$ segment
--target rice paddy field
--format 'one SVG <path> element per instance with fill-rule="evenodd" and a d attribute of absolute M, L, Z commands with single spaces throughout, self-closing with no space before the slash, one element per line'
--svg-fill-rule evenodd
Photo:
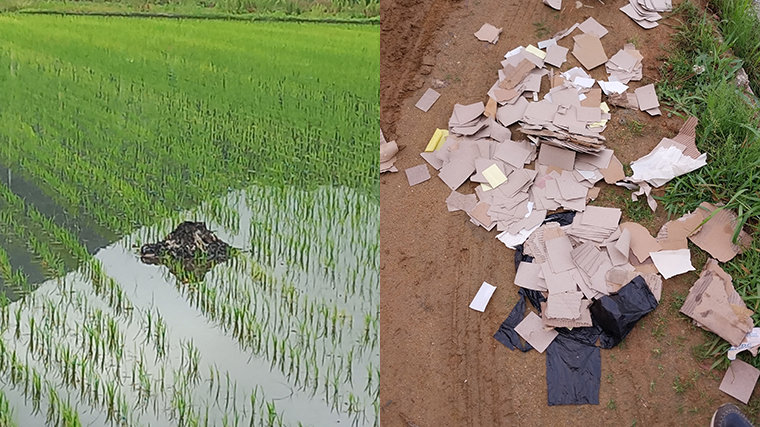
<path fill-rule="evenodd" d="M 378 233 L 377 166 L 379 29 L 375 26 L 13 15 L 0 15 L 0 327 L 0 425 L 154 425 L 376 425 L 378 421 Z M 182 220 L 204 221 L 218 236 L 241 251 L 190 284 L 177 278 L 165 267 L 140 263 L 139 245 L 160 240 Z"/>

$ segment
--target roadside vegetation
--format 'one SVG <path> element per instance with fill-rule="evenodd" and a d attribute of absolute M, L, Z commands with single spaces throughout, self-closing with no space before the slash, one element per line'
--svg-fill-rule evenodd
<path fill-rule="evenodd" d="M 760 268 L 760 110 L 757 98 L 750 95 L 737 84 L 736 75 L 743 67 L 749 76 L 750 85 L 757 94 L 760 87 L 760 41 L 757 37 L 760 26 L 750 0 L 716 0 L 710 2 L 720 20 L 689 2 L 683 3 L 673 14 L 680 22 L 672 41 L 673 46 L 661 69 L 663 79 L 658 86 L 658 91 L 672 113 L 684 116 L 693 115 L 698 118 L 697 143 L 699 150 L 708 154 L 707 166 L 673 180 L 661 200 L 670 215 L 679 216 L 694 209 L 703 201 L 724 205 L 739 215 L 735 238 L 740 226 L 753 236 L 753 244 L 743 254 L 724 264 L 724 268 L 733 278 L 734 286 L 755 314 L 753 318 L 757 325 L 760 320 L 760 283 L 757 279 Z M 724 356 L 729 344 L 710 333 L 710 337 L 701 350 L 702 356 L 716 359 L 713 366 L 727 366 L 727 360 Z M 755 365 L 760 367 L 760 359 L 746 359 Z"/>

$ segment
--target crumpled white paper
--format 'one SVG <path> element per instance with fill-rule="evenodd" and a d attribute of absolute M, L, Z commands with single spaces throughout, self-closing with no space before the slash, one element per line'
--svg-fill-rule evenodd
<path fill-rule="evenodd" d="M 630 180 L 634 182 L 647 182 L 655 187 L 660 187 L 674 178 L 702 167 L 706 165 L 706 153 L 703 153 L 696 159 L 686 155 L 677 147 L 672 146 L 667 148 L 660 147 L 643 157 L 631 163 L 631 167 L 633 174 Z"/>

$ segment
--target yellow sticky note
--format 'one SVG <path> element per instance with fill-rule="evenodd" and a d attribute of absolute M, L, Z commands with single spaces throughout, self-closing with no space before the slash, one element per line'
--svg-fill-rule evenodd
<path fill-rule="evenodd" d="M 609 113 L 610 109 L 606 102 L 602 102 L 600 105 L 600 109 L 605 113 Z"/>
<path fill-rule="evenodd" d="M 504 174 L 498 167 L 496 164 L 492 164 L 481 173 L 487 179 L 488 183 L 491 188 L 495 188 L 507 181 L 507 178 Z"/>
<path fill-rule="evenodd" d="M 492 190 L 492 186 L 491 188 L 488 184 L 482 183 L 481 185 L 481 189 L 484 191 L 488 191 Z"/>
<path fill-rule="evenodd" d="M 448 130 L 442 129 L 436 129 L 436 130 L 431 138 L 424 151 L 427 152 L 431 152 L 436 150 L 448 136 L 449 133 Z"/>
<path fill-rule="evenodd" d="M 603 120 L 601 121 L 592 123 L 587 126 L 590 128 L 594 128 L 606 126 L 607 120 Z"/>
<path fill-rule="evenodd" d="M 546 52 L 543 51 L 532 45 L 530 45 L 524 49 L 526 51 L 542 59 L 543 59 L 547 56 Z"/>

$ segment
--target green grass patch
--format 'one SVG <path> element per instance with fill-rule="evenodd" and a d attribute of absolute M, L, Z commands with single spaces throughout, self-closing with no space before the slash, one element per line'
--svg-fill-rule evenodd
<path fill-rule="evenodd" d="M 33 0 L 0 0 L 0 11 L 35 11 L 102 14 L 142 14 L 148 16 L 170 15 L 174 16 L 229 19 L 275 19 L 280 20 L 307 19 L 327 20 L 331 19 L 352 20 L 368 23 L 379 23 L 379 0 L 177 0 L 169 2 L 161 0 L 155 1 L 133 0 L 97 1 Z"/>
<path fill-rule="evenodd" d="M 755 94 L 760 94 L 760 36 L 760 20 L 751 0 L 711 0 L 710 4 L 717 12 L 720 17 L 719 27 L 727 43 L 738 57 L 742 58 L 744 68 L 750 79 L 750 85 Z"/>
<path fill-rule="evenodd" d="M 760 321 L 760 284 L 756 279 L 760 266 L 760 235 L 758 224 L 760 217 L 760 132 L 757 127 L 760 120 L 755 101 L 750 100 L 736 84 L 735 75 L 743 65 L 752 76 L 757 63 L 757 48 L 756 27 L 751 34 L 725 21 L 740 10 L 744 10 L 749 20 L 757 21 L 753 12 L 746 9 L 749 1 L 717 1 L 723 12 L 723 20 L 719 23 L 691 3 L 685 3 L 679 8 L 677 16 L 682 20 L 674 36 L 670 55 L 663 64 L 661 71 L 663 79 L 658 87 L 660 96 L 675 114 L 698 116 L 697 143 L 699 149 L 709 155 L 706 167 L 672 180 L 661 200 L 670 215 L 680 215 L 692 210 L 703 201 L 722 204 L 738 214 L 740 225 L 754 237 L 752 247 L 723 266 L 733 278 L 735 288 L 742 296 L 750 309 L 755 310 L 754 321 Z M 729 344 L 717 338 L 708 342 L 701 351 L 703 357 L 719 357 L 724 355 Z M 724 32 L 725 37 L 721 37 L 719 30 Z M 759 367 L 760 361 L 752 360 Z"/>
<path fill-rule="evenodd" d="M 299 186 L 307 189 L 327 185 L 351 187 L 376 198 L 379 65 L 379 29 L 375 26 L 321 24 L 269 23 L 7 15 L 0 18 L 0 68 L 9 71 L 0 75 L 0 90 L 4 99 L 0 109 L 0 164 L 11 165 L 73 215 L 87 215 L 106 228 L 120 234 L 197 205 L 203 201 L 255 183 Z"/>

